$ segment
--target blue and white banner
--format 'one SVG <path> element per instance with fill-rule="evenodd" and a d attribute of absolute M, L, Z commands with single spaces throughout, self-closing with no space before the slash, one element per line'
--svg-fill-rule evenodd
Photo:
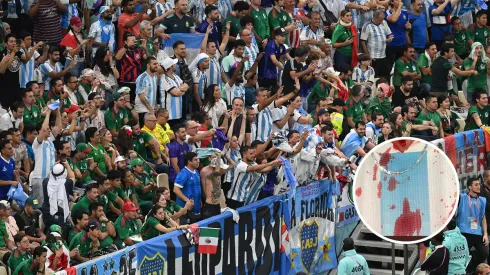
<path fill-rule="evenodd" d="M 186 58 L 188 66 L 200 52 L 202 42 L 204 38 L 204 34 L 197 33 L 191 34 L 193 33 L 174 33 L 170 34 L 170 38 L 164 41 L 164 49 L 165 53 L 169 56 L 173 56 L 173 44 L 178 41 L 184 41 L 186 48 Z"/>
<path fill-rule="evenodd" d="M 142 274 L 166 274 L 170 275 L 189 274 L 209 275 L 230 274 L 280 274 L 281 260 L 281 225 L 282 203 L 279 197 L 271 197 L 239 209 L 240 218 L 238 224 L 233 220 L 233 216 L 229 211 L 220 215 L 198 223 L 199 227 L 205 227 L 220 228 L 220 238 L 218 242 L 218 253 L 213 255 L 201 254 L 196 253 L 197 246 L 192 246 L 181 232 L 173 232 L 136 245 L 139 264 L 138 268 Z"/>
<path fill-rule="evenodd" d="M 76 275 L 112 275 L 116 274 L 121 275 L 135 275 L 137 270 L 137 264 L 136 247 L 132 246 L 116 252 L 76 266 Z"/>
<path fill-rule="evenodd" d="M 299 272 L 304 272 L 308 274 L 325 274 L 326 271 L 337 267 L 337 262 L 335 246 L 335 201 L 337 197 L 331 194 L 335 186 L 328 180 L 323 180 L 303 186 L 297 188 L 295 198 L 290 200 L 291 214 L 291 228 L 289 232 L 290 254 L 292 261 L 292 265 L 289 274 L 296 274 Z"/>

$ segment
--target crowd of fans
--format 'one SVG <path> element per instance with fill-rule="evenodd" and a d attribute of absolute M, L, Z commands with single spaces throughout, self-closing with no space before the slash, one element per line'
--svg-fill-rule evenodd
<path fill-rule="evenodd" d="M 357 168 L 353 157 L 362 157 L 377 144 L 396 137 L 415 137 L 430 140 L 489 125 L 488 84 L 490 72 L 490 29 L 487 25 L 487 12 L 472 0 L 403 1 L 399 0 L 189 0 L 102 0 L 9 0 L 2 3 L 0 61 L 0 256 L 14 274 L 48 274 L 174 230 L 186 230 L 190 224 L 286 191 L 290 188 L 285 178 L 293 174 L 300 186 L 327 177 L 347 183 L 350 176 L 343 171 Z M 201 33 L 203 38 L 199 52 L 190 57 L 185 41 L 175 41 L 168 50 L 165 43 L 176 33 Z M 29 195 L 27 201 L 7 194 L 20 190 Z"/>

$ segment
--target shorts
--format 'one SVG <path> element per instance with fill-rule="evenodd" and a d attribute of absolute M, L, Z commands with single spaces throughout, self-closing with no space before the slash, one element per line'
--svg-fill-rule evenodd
<path fill-rule="evenodd" d="M 203 204 L 202 211 L 202 219 L 206 219 L 221 214 L 221 208 L 219 204 L 213 205 L 214 204 L 209 204 L 204 202 Z"/>

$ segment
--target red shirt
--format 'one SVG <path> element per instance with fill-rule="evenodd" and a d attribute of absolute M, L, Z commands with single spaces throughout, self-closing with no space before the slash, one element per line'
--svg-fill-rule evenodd
<path fill-rule="evenodd" d="M 138 13 L 129 14 L 125 13 L 122 13 L 119 18 L 118 21 L 118 33 L 117 48 L 118 50 L 122 47 L 124 46 L 124 42 L 123 38 L 124 32 L 129 32 L 135 34 L 136 37 L 139 37 L 140 32 L 139 27 L 139 23 L 134 25 L 132 28 L 126 28 L 124 27 L 125 23 L 133 19 L 137 16 L 138 16 Z"/>

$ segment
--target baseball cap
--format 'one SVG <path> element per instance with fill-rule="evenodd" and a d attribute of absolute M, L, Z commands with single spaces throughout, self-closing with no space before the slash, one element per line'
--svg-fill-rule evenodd
<path fill-rule="evenodd" d="M 113 100 L 113 101 L 117 101 L 119 98 L 123 96 L 122 93 L 117 92 L 112 94 L 114 95 L 112 96 Z"/>
<path fill-rule="evenodd" d="M 388 95 L 390 91 L 390 89 L 389 85 L 385 83 L 382 83 L 378 85 L 378 89 L 381 89 L 385 95 Z"/>
<path fill-rule="evenodd" d="M 73 104 L 68 108 L 63 109 L 65 110 L 65 112 L 69 113 L 73 113 L 79 110 L 81 108 L 78 105 L 74 104 Z"/>
<path fill-rule="evenodd" d="M 161 64 L 164 69 L 167 70 L 172 66 L 175 64 L 177 64 L 178 60 L 176 59 L 169 58 L 165 58 L 162 62 L 162 64 Z"/>
<path fill-rule="evenodd" d="M 82 21 L 79 17 L 75 16 L 71 18 L 70 21 L 70 25 L 73 25 L 78 27 L 82 25 Z"/>
<path fill-rule="evenodd" d="M 116 164 L 121 161 L 125 161 L 126 159 L 125 160 L 124 156 L 118 156 L 117 158 L 116 156 L 115 163 Z"/>
<path fill-rule="evenodd" d="M 104 102 L 104 98 L 101 98 L 103 97 L 99 94 L 95 92 L 93 92 L 88 95 L 88 100 L 94 100 L 95 98 L 95 97 L 99 96 L 101 101 L 102 99 Z"/>
<path fill-rule="evenodd" d="M 288 33 L 285 29 L 281 27 L 282 28 L 278 28 L 274 29 L 274 35 L 277 36 L 277 35 L 284 36 L 288 34 Z"/>
<path fill-rule="evenodd" d="M 345 109 L 347 109 L 345 103 L 342 99 L 339 98 L 335 98 L 337 99 L 334 99 L 332 105 L 335 106 L 341 106 Z"/>
<path fill-rule="evenodd" d="M 80 143 L 76 145 L 76 150 L 84 153 L 89 153 L 91 152 L 91 148 L 85 143 Z"/>
<path fill-rule="evenodd" d="M 95 77 L 95 73 L 94 70 L 88 68 L 83 70 L 82 71 L 80 77 L 80 78 L 87 77 Z"/>
<path fill-rule="evenodd" d="M 92 230 L 99 229 L 100 227 L 100 225 L 98 221 L 96 220 L 90 220 L 88 223 L 87 227 L 87 231 Z"/>
<path fill-rule="evenodd" d="M 125 202 L 127 203 L 124 203 L 122 208 L 124 212 L 125 211 L 137 211 L 138 209 L 139 208 L 135 206 L 134 203 L 130 202 Z"/>
<path fill-rule="evenodd" d="M 39 202 L 36 198 L 32 196 L 27 199 L 26 204 L 27 205 L 31 206 L 36 209 L 40 209 L 41 206 Z"/>
<path fill-rule="evenodd" d="M 319 117 L 327 113 L 327 114 L 331 113 L 327 110 L 329 109 L 324 108 L 322 110 L 321 108 L 318 112 L 318 115 Z"/>
<path fill-rule="evenodd" d="M 141 165 L 143 164 L 143 160 L 142 160 L 139 158 L 134 158 L 133 160 L 132 158 L 130 165 L 131 163 L 131 167 L 132 167 L 136 166 Z"/>
<path fill-rule="evenodd" d="M 56 232 L 60 234 L 62 234 L 62 229 L 59 225 L 55 224 L 54 224 L 50 226 L 49 231 L 52 232 Z"/>

